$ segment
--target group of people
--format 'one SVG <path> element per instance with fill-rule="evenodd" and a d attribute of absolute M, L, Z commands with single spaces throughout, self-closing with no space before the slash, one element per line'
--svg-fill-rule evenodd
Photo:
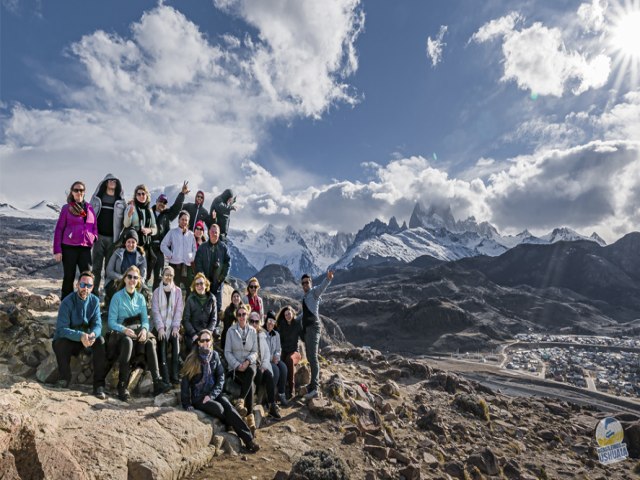
<path fill-rule="evenodd" d="M 321 296 L 333 278 L 333 272 L 328 272 L 321 285 L 315 288 L 309 275 L 303 275 L 301 282 L 303 291 L 302 310 L 298 316 L 290 305 L 278 313 L 265 311 L 258 280 L 250 278 L 245 296 L 235 289 L 227 307 L 222 311 L 222 288 L 229 272 L 231 262 L 226 242 L 230 214 L 235 208 L 235 197 L 230 189 L 214 199 L 208 213 L 204 208 L 204 192 L 198 191 L 195 204 L 183 203 L 189 189 L 186 181 L 171 208 L 165 195 L 159 195 L 153 208 L 149 208 L 151 195 L 143 184 L 137 186 L 132 200 L 126 203 L 121 183 L 115 176 L 107 175 L 97 188 L 90 202 L 85 201 L 85 184 L 79 181 L 73 183 L 55 229 L 53 249 L 55 259 L 63 263 L 64 274 L 60 306 L 53 345 L 59 368 L 58 387 L 67 388 L 71 379 L 70 358 L 86 349 L 91 352 L 94 372 L 93 391 L 98 398 L 106 399 L 105 380 L 109 361 L 119 360 L 117 395 L 123 402 L 129 399 L 128 383 L 131 369 L 135 361 L 142 361 L 152 376 L 154 396 L 180 384 L 182 406 L 188 410 L 195 408 L 221 419 L 237 433 L 249 451 L 257 451 L 253 406 L 256 390 L 263 386 L 270 416 L 281 419 L 278 403 L 285 406 L 295 393 L 295 367 L 301 358 L 297 340 L 302 339 L 311 370 L 311 381 L 306 390 L 305 400 L 318 396 L 320 322 L 318 310 Z M 99 295 L 103 266 L 105 270 L 105 300 L 108 334 L 104 336 Z M 222 391 L 228 377 L 241 388 L 239 398 L 232 404 Z M 213 346 L 219 339 L 222 358 Z M 169 224 L 177 218 L 178 226 L 172 229 Z M 77 269 L 80 275 L 73 290 Z M 153 276 L 152 288 L 147 287 Z"/>

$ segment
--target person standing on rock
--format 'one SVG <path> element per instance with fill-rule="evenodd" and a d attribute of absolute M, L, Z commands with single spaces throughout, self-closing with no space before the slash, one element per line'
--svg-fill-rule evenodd
<path fill-rule="evenodd" d="M 108 326 L 110 330 L 109 345 L 110 358 L 119 357 L 119 378 L 117 386 L 119 400 L 126 401 L 130 398 L 128 387 L 130 372 L 130 362 L 132 358 L 139 350 L 145 354 L 146 360 L 146 366 L 152 376 L 155 396 L 171 389 L 171 385 L 164 382 L 160 377 L 155 340 L 149 333 L 149 323 L 145 298 L 138 292 L 144 279 L 136 266 L 131 266 L 124 272 L 124 287 L 114 295 L 111 301 L 108 316 Z"/>
<path fill-rule="evenodd" d="M 133 228 L 136 232 L 138 236 L 138 244 L 145 250 L 147 257 L 147 264 L 152 264 L 156 262 L 155 255 L 151 246 L 152 238 L 157 232 L 156 218 L 150 207 L 150 195 L 148 189 L 144 184 L 140 184 L 135 189 L 134 197 L 130 202 L 124 216 L 123 222 L 124 228 Z M 146 281 L 150 278 L 151 272 L 148 268 L 142 282 Z"/>
<path fill-rule="evenodd" d="M 152 304 L 152 318 L 157 335 L 158 343 L 159 368 L 164 382 L 176 385 L 179 381 L 180 339 L 179 332 L 183 314 L 184 306 L 181 289 L 174 282 L 174 269 L 168 265 L 162 272 L 162 285 L 153 291 Z M 171 348 L 171 369 L 169 370 L 168 354 L 169 344 Z"/>
<path fill-rule="evenodd" d="M 213 338 L 210 330 L 203 330 L 197 333 L 197 343 L 198 347 L 193 349 L 186 359 L 182 371 L 183 376 L 181 386 L 181 402 L 184 409 L 192 412 L 194 408 L 202 411 L 221 420 L 227 425 L 231 427 L 242 441 L 248 451 L 255 454 L 260 448 L 248 426 L 226 397 L 222 394 L 225 377 L 224 370 L 218 354 L 213 348 Z"/>
<path fill-rule="evenodd" d="M 248 282 L 247 286 L 246 295 L 243 301 L 244 304 L 249 306 L 252 313 L 256 312 L 260 315 L 260 319 L 263 320 L 265 317 L 265 312 L 264 307 L 263 300 L 258 294 L 260 287 L 259 281 L 256 277 L 252 277 Z"/>
<path fill-rule="evenodd" d="M 212 224 L 209 230 L 209 241 L 198 248 L 195 259 L 195 273 L 204 273 L 211 285 L 211 292 L 215 295 L 218 309 L 222 310 L 222 289 L 223 285 L 231 266 L 231 260 L 227 246 L 224 242 L 219 242 L 220 228 L 217 224 Z"/>
<path fill-rule="evenodd" d="M 295 366 L 300 362 L 301 358 L 298 345 L 299 339 L 303 337 L 302 332 L 302 323 L 296 316 L 294 309 L 290 306 L 286 306 L 281 309 L 276 318 L 277 329 L 280 337 L 282 352 L 281 357 L 286 365 L 287 369 L 287 389 L 286 398 L 289 399 L 295 395 Z"/>
<path fill-rule="evenodd" d="M 196 342 L 197 336 L 199 331 L 206 330 L 211 331 L 213 336 L 218 327 L 217 305 L 215 296 L 210 291 L 210 283 L 203 273 L 197 273 L 190 287 L 191 293 L 187 298 L 183 314 L 183 322 L 185 334 L 185 345 L 188 353 L 192 351 L 193 347 L 197 347 Z"/>
<path fill-rule="evenodd" d="M 183 207 L 185 195 L 189 193 L 188 182 L 184 180 L 181 192 L 177 195 L 176 199 L 170 208 L 167 208 L 168 200 L 166 195 L 162 194 L 157 198 L 156 204 L 151 208 L 156 220 L 157 232 L 152 237 L 151 247 L 155 257 L 154 263 L 148 265 L 149 272 L 153 274 L 153 291 L 159 286 L 162 279 L 161 275 L 165 262 L 164 256 L 161 250 L 161 243 L 171 228 L 170 223 L 176 219 Z"/>
<path fill-rule="evenodd" d="M 194 233 L 188 229 L 189 217 L 189 213 L 183 209 L 178 216 L 178 226 L 170 230 L 164 238 L 161 244 L 161 251 L 168 262 L 175 272 L 175 277 L 174 282 L 179 287 L 184 284 L 185 289 L 189 287 L 192 281 L 193 275 L 193 267 L 197 248 Z"/>
<path fill-rule="evenodd" d="M 214 199 L 210 207 L 210 216 L 220 228 L 220 236 L 223 241 L 225 241 L 229 230 L 230 219 L 230 215 L 232 211 L 236 210 L 236 198 L 231 189 L 226 189 L 223 193 L 215 198 Z"/>
<path fill-rule="evenodd" d="M 311 278 L 308 274 L 304 274 L 301 278 L 301 283 L 304 294 L 302 300 L 302 311 L 298 317 L 302 323 L 302 336 L 305 347 L 305 353 L 311 369 L 311 383 L 306 387 L 307 392 L 303 398 L 308 401 L 318 396 L 319 378 L 320 369 L 319 366 L 319 347 L 321 324 L 319 313 L 319 307 L 322 295 L 329 285 L 334 276 L 334 271 L 328 271 L 326 277 L 319 286 L 313 287 Z"/>
<path fill-rule="evenodd" d="M 72 356 L 76 356 L 84 350 L 88 350 L 92 353 L 93 373 L 93 394 L 100 399 L 106 399 L 105 389 L 106 359 L 105 341 L 102 335 L 102 322 L 100 312 L 100 303 L 98 297 L 90 293 L 94 286 L 94 274 L 90 271 L 84 271 L 80 275 L 77 285 L 77 293 L 66 296 L 60 304 L 52 346 L 57 360 L 59 375 L 59 379 L 56 386 L 60 388 L 68 388 L 71 378 L 70 360 Z"/>
<path fill-rule="evenodd" d="M 98 296 L 101 282 L 103 268 L 108 264 L 113 248 L 113 243 L 117 242 L 123 227 L 123 220 L 126 203 L 124 192 L 119 179 L 109 173 L 98 185 L 91 199 L 91 203 L 97 218 L 98 237 L 92 248 L 92 255 L 93 273 L 95 277 L 93 292 Z"/>
<path fill-rule="evenodd" d="M 61 292 L 61 300 L 72 292 L 77 268 L 81 272 L 91 270 L 91 249 L 97 237 L 98 233 L 95 213 L 90 203 L 85 201 L 85 184 L 79 180 L 72 184 L 67 198 L 67 202 L 62 208 L 54 231 L 53 250 L 54 258 L 56 262 L 62 261 L 64 274 Z"/>
<path fill-rule="evenodd" d="M 195 203 L 188 203 L 184 204 L 183 209 L 187 211 L 190 215 L 189 222 L 189 230 L 193 231 L 196 223 L 199 221 L 203 221 L 206 225 L 210 225 L 213 223 L 213 219 L 211 218 L 204 205 L 204 201 L 205 195 L 203 191 L 199 190 L 196 194 L 195 199 Z"/>

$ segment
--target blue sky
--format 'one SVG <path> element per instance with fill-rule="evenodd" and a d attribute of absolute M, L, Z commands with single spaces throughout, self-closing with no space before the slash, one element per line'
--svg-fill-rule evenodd
<path fill-rule="evenodd" d="M 535 233 L 565 224 L 587 234 L 596 229 L 608 242 L 636 228 L 640 219 L 640 86 L 638 71 L 640 52 L 640 1 L 411 1 L 337 0 L 298 2 L 294 0 L 136 1 L 69 1 L 51 2 L 1 0 L 0 199 L 22 207 L 45 198 L 62 202 L 72 180 L 85 179 L 90 190 L 108 171 L 120 177 L 129 193 L 138 182 L 172 194 L 184 178 L 211 197 L 229 186 L 236 190 L 240 207 L 233 225 L 254 229 L 269 223 L 319 229 L 355 231 L 374 217 L 407 219 L 415 202 L 449 204 L 459 219 L 472 215 L 510 233 L 528 228 Z"/>

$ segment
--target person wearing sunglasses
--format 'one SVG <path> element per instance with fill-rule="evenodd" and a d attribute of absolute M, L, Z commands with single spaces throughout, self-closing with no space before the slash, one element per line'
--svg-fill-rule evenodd
<path fill-rule="evenodd" d="M 183 323 L 185 331 L 185 345 L 188 353 L 191 351 L 197 338 L 197 332 L 207 330 L 213 333 L 218 329 L 217 302 L 215 297 L 210 291 L 210 285 L 209 281 L 204 274 L 199 273 L 195 275 L 190 287 L 191 292 L 186 301 L 183 316 Z"/>
<path fill-rule="evenodd" d="M 184 180 L 182 188 L 171 207 L 167 207 L 168 203 L 168 199 L 166 195 L 162 194 L 158 196 L 152 210 L 156 222 L 157 230 L 156 234 L 152 236 L 151 248 L 153 251 L 155 259 L 153 264 L 149 263 L 148 267 L 151 275 L 153 273 L 153 290 L 157 289 L 162 279 L 161 272 L 165 264 L 164 256 L 161 250 L 161 243 L 171 228 L 171 224 L 178 216 L 183 207 L 185 195 L 189 193 L 188 182 Z"/>
<path fill-rule="evenodd" d="M 132 228 L 137 232 L 139 245 L 144 248 L 148 258 L 148 264 L 155 264 L 156 260 L 155 255 L 151 246 L 153 235 L 157 235 L 157 229 L 156 218 L 150 206 L 150 195 L 148 189 L 144 184 L 139 184 L 134 191 L 134 198 L 130 201 L 124 216 L 123 224 L 125 229 Z M 147 281 L 150 277 L 151 271 L 147 270 L 143 281 Z"/>
<path fill-rule="evenodd" d="M 321 327 L 321 323 L 319 313 L 319 307 L 322 295 L 328 287 L 334 276 L 334 271 L 328 271 L 327 275 L 319 286 L 313 287 L 311 278 L 308 274 L 304 274 L 301 278 L 301 283 L 304 294 L 302 300 L 302 311 L 298 316 L 302 323 L 302 332 L 305 349 L 306 357 L 309 362 L 311 373 L 311 382 L 306 388 L 306 393 L 303 398 L 307 401 L 318 396 L 319 378 L 319 346 Z"/>
<path fill-rule="evenodd" d="M 275 391 L 282 406 L 287 406 L 286 388 L 288 375 L 288 369 L 286 364 L 281 358 L 282 349 L 280 335 L 276 328 L 276 315 L 274 311 L 269 311 L 266 316 L 264 328 L 271 356 L 270 360 L 274 381 Z"/>
<path fill-rule="evenodd" d="M 105 389 L 106 363 L 105 341 L 102 335 L 102 324 L 99 298 L 91 293 L 94 286 L 94 274 L 90 271 L 84 271 L 80 275 L 77 285 L 77 293 L 66 296 L 60 304 L 52 346 L 58 365 L 59 379 L 56 386 L 60 388 L 68 388 L 71 378 L 70 362 L 72 356 L 76 356 L 85 350 L 90 351 L 93 365 L 93 394 L 100 399 L 106 399 Z"/>
<path fill-rule="evenodd" d="M 137 267 L 144 277 L 147 270 L 147 260 L 144 249 L 138 244 L 138 235 L 135 230 L 130 228 L 123 233 L 124 246 L 115 250 L 111 256 L 105 271 L 105 305 L 108 310 L 113 295 L 122 287 L 125 273 L 129 267 L 133 265 Z M 145 283 L 143 283 L 141 290 L 146 299 L 151 297 Z"/>
<path fill-rule="evenodd" d="M 264 384 L 267 399 L 269 415 L 275 419 L 282 418 L 278 407 L 275 400 L 275 385 L 271 360 L 272 357 L 271 352 L 265 331 L 261 327 L 261 317 L 259 313 L 251 311 L 249 318 L 249 323 L 256 331 L 258 339 L 257 345 L 258 349 L 255 382 L 256 390 Z"/>
<path fill-rule="evenodd" d="M 249 306 L 252 313 L 256 312 L 260 315 L 261 321 L 265 316 L 265 312 L 262 298 L 258 294 L 260 287 L 259 281 L 256 277 L 252 277 L 247 283 L 246 296 L 243 300 L 243 303 Z"/>
<path fill-rule="evenodd" d="M 299 339 L 303 337 L 302 332 L 302 324 L 300 320 L 296 318 L 296 314 L 292 306 L 284 306 L 278 313 L 276 317 L 276 323 L 278 332 L 280 336 L 281 346 L 282 351 L 281 356 L 287 368 L 287 385 L 286 398 L 289 399 L 295 395 L 295 367 L 301 360 L 301 355 L 299 351 Z"/>
<path fill-rule="evenodd" d="M 138 354 L 144 354 L 146 359 L 146 366 L 152 376 L 154 388 L 153 392 L 155 396 L 171 389 L 171 385 L 164 382 L 160 376 L 156 348 L 155 338 L 149 334 L 149 323 L 145 298 L 139 292 L 143 278 L 139 269 L 135 266 L 131 266 L 124 272 L 124 287 L 113 296 L 109 309 L 108 318 L 108 326 L 110 330 L 108 349 L 110 358 L 119 357 L 119 377 L 117 386 L 118 396 L 123 402 L 131 398 L 127 388 L 129 380 L 131 359 Z"/>
<path fill-rule="evenodd" d="M 72 292 L 77 268 L 80 272 L 91 270 L 91 249 L 98 235 L 96 216 L 90 203 L 85 201 L 85 184 L 79 180 L 72 184 L 67 198 L 67 202 L 62 208 L 54 231 L 53 248 L 53 255 L 56 262 L 63 262 L 63 279 L 61 293 L 61 300 Z"/>
<path fill-rule="evenodd" d="M 187 357 L 182 369 L 181 396 L 181 402 L 184 409 L 190 411 L 197 409 L 219 419 L 232 428 L 241 440 L 248 451 L 255 454 L 260 448 L 250 428 L 230 402 L 222 393 L 225 379 L 224 369 L 218 354 L 213 348 L 213 338 L 209 330 L 203 330 L 197 333 L 197 347 L 192 350 Z"/>
<path fill-rule="evenodd" d="M 183 209 L 187 211 L 190 215 L 189 224 L 189 229 L 193 231 L 195 226 L 196 222 L 201 221 L 208 225 L 211 225 L 213 221 L 204 205 L 204 201 L 205 195 L 202 190 L 198 190 L 196 194 L 194 203 L 184 203 Z"/>
<path fill-rule="evenodd" d="M 107 174 L 103 180 L 99 183 L 91 199 L 91 204 L 95 212 L 97 219 L 98 236 L 92 248 L 92 257 L 93 271 L 95 278 L 93 291 L 98 296 L 102 278 L 102 270 L 108 263 L 113 250 L 113 244 L 117 242 L 122 231 L 124 212 L 126 208 L 125 195 L 120 180 L 111 174 Z"/>
<path fill-rule="evenodd" d="M 254 380 L 256 373 L 256 365 L 258 353 L 258 342 L 256 330 L 248 324 L 249 308 L 241 303 L 236 310 L 236 323 L 227 331 L 224 354 L 227 362 L 229 373 L 241 387 L 240 398 L 236 401 L 235 406 L 239 413 L 244 416 L 249 427 L 255 432 L 256 427 L 253 413 L 254 391 Z"/>
<path fill-rule="evenodd" d="M 194 235 L 196 242 L 196 249 L 207 242 L 208 239 L 206 235 L 206 227 L 204 222 L 200 220 L 195 224 L 194 229 Z"/>
<path fill-rule="evenodd" d="M 179 333 L 184 307 L 181 289 L 174 282 L 174 269 L 170 266 L 166 266 L 162 273 L 162 285 L 154 290 L 151 305 L 152 318 L 158 341 L 159 368 L 164 382 L 176 385 L 179 381 L 180 339 Z M 171 370 L 169 373 L 168 356 L 168 351 L 171 347 Z"/>

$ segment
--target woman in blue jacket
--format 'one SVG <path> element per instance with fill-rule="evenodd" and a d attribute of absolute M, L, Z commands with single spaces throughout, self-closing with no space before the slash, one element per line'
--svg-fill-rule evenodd
<path fill-rule="evenodd" d="M 195 408 L 221 420 L 231 427 L 242 441 L 249 452 L 254 453 L 258 451 L 260 447 L 255 441 L 250 429 L 226 397 L 222 395 L 225 376 L 223 367 L 218 354 L 213 348 L 213 336 L 211 330 L 201 330 L 197 335 L 197 348 L 193 348 L 187 357 L 182 369 L 181 397 L 182 407 L 191 412 Z"/>

